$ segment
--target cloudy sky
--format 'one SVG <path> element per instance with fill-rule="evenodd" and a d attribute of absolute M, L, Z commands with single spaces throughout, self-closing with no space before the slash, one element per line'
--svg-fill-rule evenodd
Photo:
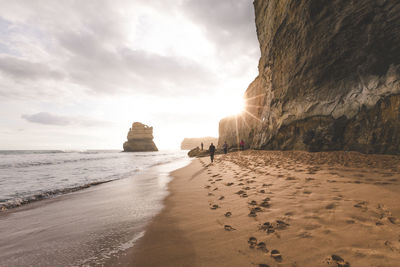
<path fill-rule="evenodd" d="M 239 111 L 244 91 L 257 74 L 259 49 L 254 22 L 252 0 L 69 0 L 62 1 L 46 0 L 0 0 L 0 149 L 121 149 L 132 121 L 139 121 L 154 127 L 155 142 L 161 149 L 178 148 L 183 137 L 218 136 L 218 121 L 223 117 Z"/>

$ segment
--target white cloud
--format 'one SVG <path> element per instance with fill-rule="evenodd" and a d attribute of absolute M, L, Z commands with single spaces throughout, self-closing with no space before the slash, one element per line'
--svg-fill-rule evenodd
<path fill-rule="evenodd" d="M 29 122 L 34 123 L 46 125 L 55 125 L 59 126 L 74 125 L 87 127 L 96 126 L 110 126 L 112 123 L 104 121 L 101 121 L 83 116 L 77 117 L 66 116 L 58 115 L 47 112 L 39 112 L 31 115 L 25 114 L 21 115 L 21 118 Z"/>
<path fill-rule="evenodd" d="M 104 131 L 81 130 L 92 121 L 112 121 L 114 125 L 108 125 L 110 132 L 124 132 L 111 138 L 122 138 L 132 122 L 141 119 L 165 132 L 180 128 L 180 139 L 199 132 L 215 136 L 219 119 L 227 114 L 223 103 L 231 103 L 243 94 L 248 85 L 256 76 L 259 51 L 255 30 L 252 0 L 199 1 L 195 0 L 113 0 L 62 1 L 44 0 L 27 1 L 23 0 L 0 1 L 0 104 L 13 103 L 3 110 L 0 115 L 14 119 L 0 122 L 0 127 L 10 130 L 24 128 L 28 136 L 32 130 L 41 131 L 33 125 L 48 124 L 46 128 L 68 126 L 69 134 L 96 135 L 99 140 L 108 139 Z M 79 121 L 81 114 L 87 115 L 87 119 Z M 92 128 L 100 127 L 101 123 L 93 123 Z M 189 118 L 198 118 L 197 123 Z M 124 141 L 118 139 L 115 144 Z"/>

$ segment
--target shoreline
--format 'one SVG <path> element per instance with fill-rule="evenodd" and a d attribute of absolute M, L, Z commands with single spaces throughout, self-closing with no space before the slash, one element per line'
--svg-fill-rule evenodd
<path fill-rule="evenodd" d="M 18 211 L 21 208 L 25 207 L 31 204 L 42 201 L 55 199 L 62 196 L 72 193 L 84 190 L 92 187 L 111 182 L 116 181 L 121 179 L 116 179 L 114 180 L 109 180 L 93 182 L 87 184 L 74 187 L 66 188 L 62 189 L 58 189 L 27 197 L 16 203 L 0 204 L 0 216 L 2 213 Z M 123 180 L 127 178 L 122 178 Z"/>
<path fill-rule="evenodd" d="M 371 155 L 354 152 L 320 152 L 312 153 L 300 151 L 247 151 L 218 155 L 214 164 L 208 164 L 209 158 L 195 159 L 188 165 L 171 173 L 173 178 L 168 185 L 169 194 L 164 201 L 164 207 L 158 215 L 153 218 L 146 228 L 146 232 L 136 245 L 110 265 L 114 266 L 262 266 L 316 266 L 396 266 L 400 259 L 400 236 L 396 235 L 400 228 L 400 208 L 397 204 L 400 200 L 400 157 L 392 155 Z"/>
<path fill-rule="evenodd" d="M 135 245 L 137 240 L 143 235 L 146 226 L 163 208 L 162 203 L 167 194 L 167 184 L 170 180 L 169 172 L 187 164 L 186 158 L 162 165 L 158 165 L 148 169 L 144 172 L 129 178 L 116 180 L 106 183 L 41 201 L 37 201 L 0 213 L 0 266 L 25 266 L 29 265 L 42 266 L 59 266 L 106 265 L 110 261 L 119 257 L 127 249 Z"/>

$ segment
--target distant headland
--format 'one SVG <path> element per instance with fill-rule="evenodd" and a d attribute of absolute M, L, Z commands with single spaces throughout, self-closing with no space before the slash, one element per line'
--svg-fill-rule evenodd
<path fill-rule="evenodd" d="M 128 141 L 126 141 L 123 145 L 124 152 L 139 152 L 154 151 L 158 151 L 157 147 L 153 141 L 153 128 L 139 122 L 134 122 L 128 133 L 127 137 Z"/>
<path fill-rule="evenodd" d="M 218 142 L 218 138 L 214 137 L 201 137 L 199 138 L 184 138 L 184 139 L 181 143 L 181 149 L 184 150 L 190 150 L 194 148 L 202 146 L 201 145 L 202 142 L 205 149 L 209 147 L 211 143 L 214 143 L 216 146 Z"/>

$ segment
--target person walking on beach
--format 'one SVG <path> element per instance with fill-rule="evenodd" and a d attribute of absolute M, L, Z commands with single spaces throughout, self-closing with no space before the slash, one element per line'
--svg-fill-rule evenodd
<path fill-rule="evenodd" d="M 240 144 L 240 150 L 242 150 L 243 152 L 244 148 L 245 143 L 243 139 L 241 139 Z"/>
<path fill-rule="evenodd" d="M 212 142 L 209 148 L 209 150 L 211 162 L 213 162 L 214 158 L 215 150 L 215 146 L 213 144 Z"/>
<path fill-rule="evenodd" d="M 226 140 L 223 145 L 223 149 L 225 154 L 227 154 L 228 148 L 228 144 L 227 146 Z"/>
<path fill-rule="evenodd" d="M 203 146 L 204 146 L 202 141 L 201 144 L 201 150 L 203 150 Z"/>

